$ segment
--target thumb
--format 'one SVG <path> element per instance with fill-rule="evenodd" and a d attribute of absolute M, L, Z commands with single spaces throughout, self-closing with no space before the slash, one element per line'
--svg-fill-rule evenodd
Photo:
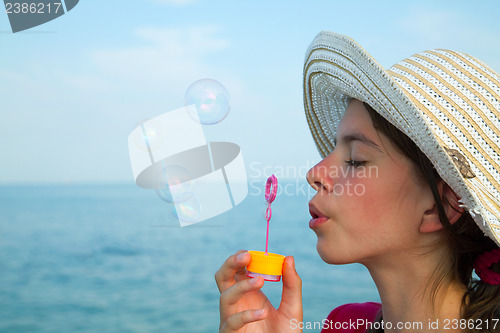
<path fill-rule="evenodd" d="M 284 261 L 283 268 L 283 289 L 281 302 L 278 310 L 282 312 L 290 318 L 294 318 L 302 321 L 302 281 L 295 268 L 295 262 L 293 256 L 287 256 Z"/>

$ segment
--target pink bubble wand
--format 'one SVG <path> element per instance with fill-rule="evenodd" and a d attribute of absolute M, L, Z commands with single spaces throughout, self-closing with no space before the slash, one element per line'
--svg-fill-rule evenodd
<path fill-rule="evenodd" d="M 266 210 L 265 217 L 265 218 L 267 222 L 266 243 L 265 255 L 269 254 L 268 253 L 269 228 L 269 223 L 272 215 L 271 204 L 275 199 L 276 198 L 277 190 L 277 179 L 274 174 L 267 179 L 265 191 L 265 199 L 268 205 Z"/>
<path fill-rule="evenodd" d="M 273 175 L 266 180 L 265 195 L 265 199 L 267 203 L 267 207 L 265 215 L 265 218 L 267 222 L 266 247 L 265 252 L 248 250 L 251 256 L 250 264 L 247 267 L 247 277 L 255 277 L 262 276 L 265 281 L 279 282 L 281 279 L 283 264 L 285 257 L 284 255 L 268 252 L 269 230 L 269 223 L 272 215 L 271 204 L 275 199 L 277 194 L 277 178 Z"/>

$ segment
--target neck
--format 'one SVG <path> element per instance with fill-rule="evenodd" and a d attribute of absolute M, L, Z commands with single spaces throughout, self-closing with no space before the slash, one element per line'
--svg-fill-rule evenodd
<path fill-rule="evenodd" d="M 448 319 L 452 323 L 454 319 L 460 320 L 460 310 L 463 296 L 465 292 L 465 286 L 447 277 L 444 278 L 433 298 L 433 286 L 432 273 L 437 264 L 433 258 L 423 256 L 415 261 L 415 257 L 399 253 L 396 258 L 386 259 L 382 262 L 371 262 L 365 263 L 378 289 L 383 306 L 383 319 L 385 324 L 385 333 L 414 332 L 430 332 L 434 333 L 443 332 L 449 333 L 461 331 L 450 329 L 451 325 L 445 330 L 445 325 Z M 390 322 L 393 327 L 388 327 Z"/>

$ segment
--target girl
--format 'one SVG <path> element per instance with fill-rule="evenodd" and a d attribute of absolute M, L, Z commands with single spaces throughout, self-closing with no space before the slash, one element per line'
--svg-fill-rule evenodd
<path fill-rule="evenodd" d="M 379 291 L 381 303 L 346 304 L 332 311 L 324 323 L 323 332 L 500 332 L 500 228 L 500 77 L 480 61 L 466 54 L 443 50 L 426 51 L 404 60 L 386 71 L 356 43 L 348 37 L 323 31 L 315 38 L 307 52 L 304 69 L 304 98 L 307 121 L 323 160 L 308 172 L 307 180 L 317 193 L 308 204 L 312 218 L 308 226 L 318 235 L 317 250 L 323 260 L 331 264 L 361 263 L 367 267 Z M 251 259 L 247 251 L 239 251 L 227 259 L 215 276 L 220 293 L 221 332 L 296 332 L 302 319 L 301 279 L 296 272 L 292 256 L 285 259 L 283 270 L 283 292 L 280 306 L 276 310 L 260 290 L 263 284 L 262 278 L 247 278 L 245 268 Z"/>

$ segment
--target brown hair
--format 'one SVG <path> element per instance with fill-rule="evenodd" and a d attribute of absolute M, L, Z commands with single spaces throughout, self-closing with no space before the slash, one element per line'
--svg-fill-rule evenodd
<path fill-rule="evenodd" d="M 370 115 L 375 129 L 386 136 L 401 152 L 413 162 L 414 170 L 418 176 L 429 184 L 432 191 L 441 222 L 443 226 L 450 255 L 449 257 L 444 257 L 434 272 L 431 292 L 434 299 L 439 289 L 444 285 L 445 278 L 450 278 L 463 284 L 467 289 L 462 301 L 461 310 L 461 317 L 472 325 L 465 325 L 465 332 L 475 333 L 480 332 L 500 332 L 500 285 L 490 285 L 480 280 L 473 278 L 473 267 L 474 261 L 478 255 L 497 247 L 493 240 L 483 234 L 468 212 L 463 213 L 459 220 L 452 225 L 447 218 L 437 185 L 442 180 L 428 158 L 416 145 L 412 140 L 375 111 L 368 104 L 364 104 Z M 500 265 L 494 265 L 492 269 L 500 273 Z M 382 321 L 382 316 L 380 312 L 376 320 Z"/>

